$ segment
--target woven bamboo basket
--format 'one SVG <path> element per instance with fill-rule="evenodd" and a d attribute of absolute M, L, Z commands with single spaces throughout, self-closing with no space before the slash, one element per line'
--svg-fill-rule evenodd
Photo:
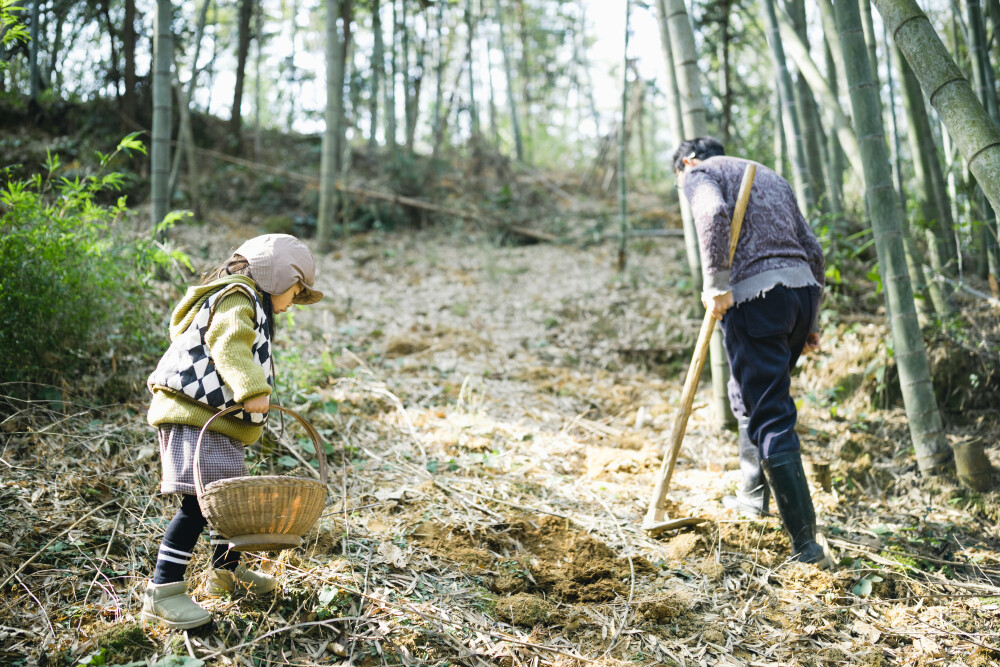
<path fill-rule="evenodd" d="M 212 421 L 243 408 L 236 406 L 218 412 L 202 427 L 195 450 L 194 477 L 198 500 L 203 514 L 216 531 L 228 539 L 231 549 L 242 551 L 276 551 L 296 547 L 302 543 L 302 537 L 317 521 L 323 510 L 327 492 L 327 462 L 323 444 L 313 426 L 296 412 L 278 405 L 271 405 L 269 409 L 281 411 L 293 417 L 303 425 L 314 444 L 319 464 L 319 479 L 284 476 L 244 476 L 213 481 L 206 486 L 202 482 L 200 453 L 202 438 Z"/>

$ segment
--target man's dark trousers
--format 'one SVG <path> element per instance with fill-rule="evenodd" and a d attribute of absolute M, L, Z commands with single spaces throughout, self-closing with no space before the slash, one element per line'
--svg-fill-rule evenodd
<path fill-rule="evenodd" d="M 729 309 L 722 320 L 726 351 L 736 388 L 731 386 L 730 397 L 734 413 L 749 416 L 748 430 L 751 442 L 757 443 L 762 460 L 780 452 L 799 451 L 799 438 L 794 430 L 797 416 L 795 405 L 790 395 L 790 375 L 803 349 L 819 304 L 820 288 L 815 286 L 794 288 L 777 285 L 758 297 L 741 303 Z"/>

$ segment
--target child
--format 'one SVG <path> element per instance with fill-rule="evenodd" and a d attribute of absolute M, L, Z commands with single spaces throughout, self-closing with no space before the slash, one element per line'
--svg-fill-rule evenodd
<path fill-rule="evenodd" d="M 171 345 L 146 383 L 153 395 L 147 419 L 157 429 L 162 463 L 162 494 L 180 494 L 180 506 L 166 530 L 158 552 L 154 574 L 143 595 L 142 620 L 159 622 L 173 629 L 191 629 L 210 622 L 211 615 L 187 596 L 184 575 L 195 545 L 206 524 L 197 499 L 193 477 L 194 453 L 200 429 L 217 411 L 241 403 L 244 409 L 213 421 L 201 444 L 201 471 L 204 484 L 220 479 L 247 475 L 243 448 L 259 439 L 268 412 L 273 366 L 271 358 L 274 315 L 285 311 L 291 304 L 315 304 L 323 294 L 313 289 L 315 266 L 310 250 L 297 238 L 284 234 L 270 234 L 251 239 L 238 248 L 227 261 L 207 275 L 202 285 L 190 288 L 172 313 L 170 328 Z M 213 532 L 209 534 L 214 551 L 206 591 L 211 596 L 242 589 L 259 595 L 275 589 L 275 578 L 240 566 L 240 553 L 227 550 L 228 541 Z"/>

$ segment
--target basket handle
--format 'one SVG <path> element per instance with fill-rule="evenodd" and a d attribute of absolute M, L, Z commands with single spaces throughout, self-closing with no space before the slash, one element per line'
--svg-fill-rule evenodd
<path fill-rule="evenodd" d="M 319 470 L 318 474 L 320 481 L 326 484 L 328 479 L 328 469 L 325 450 L 317 431 L 307 420 L 296 412 L 286 407 L 276 404 L 270 404 L 269 409 L 285 413 L 296 419 L 305 429 L 313 442 L 319 464 Z M 216 419 L 243 409 L 243 405 L 235 405 L 218 412 L 209 419 L 200 430 L 195 450 L 193 475 L 197 496 L 201 497 L 205 491 L 205 486 L 202 480 L 200 451 L 203 438 L 211 423 Z"/>

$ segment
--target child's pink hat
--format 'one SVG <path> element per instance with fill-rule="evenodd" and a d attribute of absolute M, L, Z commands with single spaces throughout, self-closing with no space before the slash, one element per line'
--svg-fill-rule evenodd
<path fill-rule="evenodd" d="M 315 265 L 314 259 L 308 247 L 296 237 L 286 234 L 267 234 L 248 240 L 236 250 L 235 254 L 242 256 L 248 261 L 251 274 L 258 286 L 269 294 L 275 295 L 282 294 L 299 282 L 304 289 L 295 296 L 293 303 L 305 305 L 316 303 L 322 298 L 323 293 L 314 289 Z"/>

